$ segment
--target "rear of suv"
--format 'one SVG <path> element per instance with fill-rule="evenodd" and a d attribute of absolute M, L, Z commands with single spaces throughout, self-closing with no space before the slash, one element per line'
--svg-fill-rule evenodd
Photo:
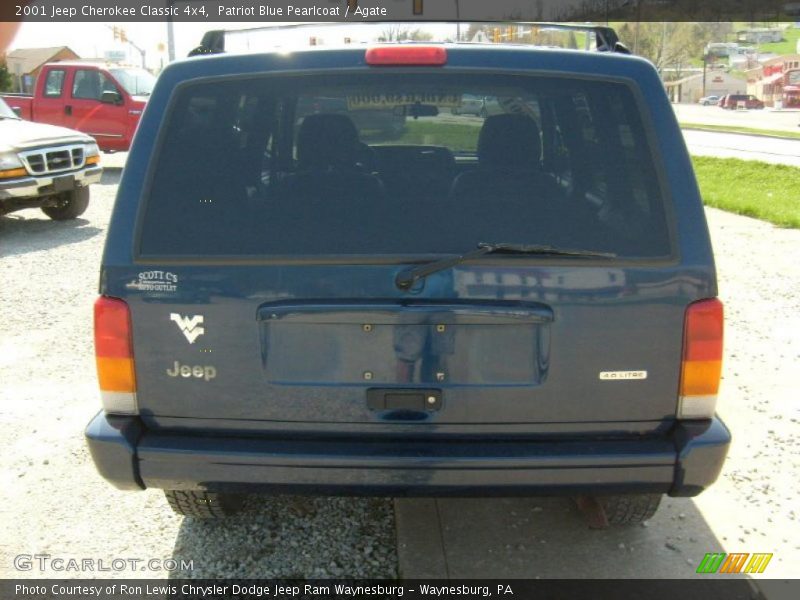
<path fill-rule="evenodd" d="M 703 208 L 685 145 L 657 73 L 649 62 L 630 56 L 516 47 L 402 45 L 192 59 L 171 65 L 161 74 L 140 125 L 118 193 L 105 248 L 95 315 L 96 352 L 103 407 L 85 432 L 98 471 L 120 489 L 162 488 L 178 513 L 209 518 L 236 512 L 243 494 L 507 495 L 567 494 L 596 496 L 610 523 L 634 522 L 651 517 L 662 495 L 695 496 L 717 479 L 731 435 L 715 413 L 722 349 L 722 311 Z M 497 98 L 497 114 L 468 118 L 452 116 L 472 97 Z M 403 117 L 400 132 L 369 127 L 358 111 L 381 111 Z"/>

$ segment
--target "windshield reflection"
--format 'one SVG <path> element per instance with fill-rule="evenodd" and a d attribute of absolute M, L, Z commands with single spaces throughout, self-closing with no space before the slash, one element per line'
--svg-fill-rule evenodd
<path fill-rule="evenodd" d="M 123 88 L 131 95 L 150 95 L 154 86 L 156 79 L 152 74 L 143 69 L 127 68 L 123 69 L 111 69 L 110 71 Z"/>

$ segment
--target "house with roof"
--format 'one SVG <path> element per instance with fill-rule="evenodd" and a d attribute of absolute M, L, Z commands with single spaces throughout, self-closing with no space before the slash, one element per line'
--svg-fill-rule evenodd
<path fill-rule="evenodd" d="M 737 41 L 741 42 L 754 44 L 771 43 L 783 41 L 784 37 L 784 30 L 778 26 L 773 28 L 753 28 L 740 30 L 736 32 Z"/>
<path fill-rule="evenodd" d="M 14 92 L 31 93 L 34 87 L 36 79 L 41 69 L 46 63 L 67 60 L 74 60 L 81 57 L 67 46 L 60 46 L 56 47 L 17 49 L 7 53 L 5 58 L 8 70 L 14 81 Z"/>

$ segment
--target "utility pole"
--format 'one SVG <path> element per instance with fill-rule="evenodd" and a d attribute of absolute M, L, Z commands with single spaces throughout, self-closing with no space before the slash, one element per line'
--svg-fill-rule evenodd
<path fill-rule="evenodd" d="M 641 0 L 637 0 L 637 4 L 636 11 L 637 13 L 635 26 L 634 41 L 632 52 L 634 54 L 638 54 L 638 46 L 640 30 L 641 18 Z"/>
<path fill-rule="evenodd" d="M 706 82 L 707 72 L 708 52 L 704 48 L 703 59 L 703 67 L 702 88 L 702 92 L 701 97 L 706 97 Z"/>
<path fill-rule="evenodd" d="M 146 62 L 146 50 L 141 48 L 136 44 L 133 41 L 127 40 L 127 43 L 140 53 L 141 65 L 143 69 L 147 69 Z"/>
<path fill-rule="evenodd" d="M 146 69 L 146 50 L 140 47 L 134 42 L 127 38 L 127 34 L 124 28 L 115 26 L 109 26 L 105 26 L 112 31 L 114 40 L 117 40 L 122 43 L 129 45 L 139 52 L 142 68 Z"/>
<path fill-rule="evenodd" d="M 166 21 L 167 29 L 167 36 L 168 58 L 170 62 L 175 60 L 174 28 L 172 16 L 168 16 Z M 169 0 L 168 4 L 169 8 L 172 8 L 174 4 L 174 0 Z"/>
<path fill-rule="evenodd" d="M 456 42 L 461 42 L 460 25 L 460 13 L 459 0 L 455 0 L 456 18 Z"/>

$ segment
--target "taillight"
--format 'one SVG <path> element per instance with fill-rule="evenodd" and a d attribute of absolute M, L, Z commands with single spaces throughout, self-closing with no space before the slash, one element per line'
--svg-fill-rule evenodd
<path fill-rule="evenodd" d="M 685 419 L 698 419 L 709 418 L 714 415 L 721 374 L 723 343 L 723 304 L 717 299 L 706 299 L 688 305 L 685 315 L 681 379 L 677 417 Z"/>
<path fill-rule="evenodd" d="M 377 66 L 440 66 L 447 63 L 447 53 L 444 47 L 436 46 L 397 45 L 399 46 L 382 46 L 366 49 L 365 60 L 368 65 Z"/>
<path fill-rule="evenodd" d="M 98 378 L 104 410 L 109 413 L 118 414 L 137 414 L 136 395 L 136 388 L 130 314 L 127 304 L 119 299 L 101 296 L 94 304 L 95 350 Z"/>

